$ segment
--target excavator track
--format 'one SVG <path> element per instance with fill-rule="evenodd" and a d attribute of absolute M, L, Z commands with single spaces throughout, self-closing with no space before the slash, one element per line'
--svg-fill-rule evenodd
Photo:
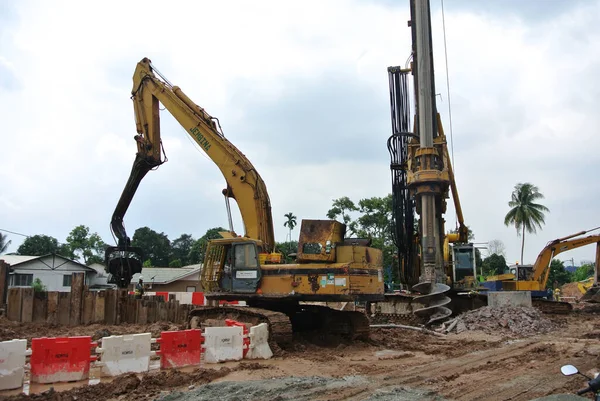
<path fill-rule="evenodd" d="M 188 316 L 188 328 L 199 328 L 202 324 L 212 319 L 217 320 L 233 319 L 239 322 L 248 323 L 255 325 L 262 323 L 267 323 L 269 328 L 269 340 L 282 347 L 290 345 L 293 339 L 292 325 L 288 316 L 284 313 L 260 308 L 227 306 L 219 307 L 199 307 L 192 310 Z"/>
<path fill-rule="evenodd" d="M 291 318 L 294 326 L 294 331 L 301 332 L 306 332 L 310 331 L 315 332 L 321 335 L 330 335 L 343 337 L 350 340 L 363 340 L 369 338 L 370 328 L 370 322 L 366 314 L 358 311 L 340 311 L 326 306 L 309 304 L 300 305 Z"/>
<path fill-rule="evenodd" d="M 565 302 L 549 300 L 541 298 L 532 298 L 532 306 L 540 310 L 541 312 L 549 314 L 568 314 L 572 312 L 573 308 L 572 304 Z"/>

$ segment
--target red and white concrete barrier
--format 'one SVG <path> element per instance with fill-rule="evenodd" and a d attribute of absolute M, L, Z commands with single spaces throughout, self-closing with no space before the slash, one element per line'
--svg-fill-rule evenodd
<path fill-rule="evenodd" d="M 155 292 L 149 291 L 144 293 L 144 296 L 162 296 L 168 302 L 170 295 L 174 295 L 176 300 L 181 304 L 191 304 L 201 306 L 207 304 L 207 300 L 203 292 Z M 225 304 L 232 305 L 245 306 L 247 302 L 243 301 L 219 301 L 220 306 Z M 130 296 L 136 293 L 133 291 L 129 291 Z"/>
<path fill-rule="evenodd" d="M 160 369 L 167 369 L 245 359 L 269 359 L 273 354 L 268 344 L 268 325 L 264 323 L 248 328 L 245 324 L 232 320 L 226 320 L 227 327 L 208 327 L 202 330 L 198 329 L 162 332 L 159 339 L 152 339 L 150 333 L 145 333 L 102 337 L 100 347 L 87 336 L 48 338 L 33 338 L 30 351 L 26 347 L 27 341 L 22 339 L 0 342 L 0 390 L 21 388 L 23 384 L 26 356 L 30 355 L 31 383 L 53 383 L 85 380 L 89 378 L 90 366 L 99 367 L 105 375 L 114 376 L 129 372 L 140 373 L 149 371 L 151 357 L 156 355 L 160 356 Z M 158 343 L 161 350 L 151 351 L 151 343 Z M 93 349 L 97 355 L 92 356 Z"/>

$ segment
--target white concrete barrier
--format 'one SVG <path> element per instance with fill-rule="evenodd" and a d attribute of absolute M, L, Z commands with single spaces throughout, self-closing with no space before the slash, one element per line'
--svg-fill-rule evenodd
<path fill-rule="evenodd" d="M 273 353 L 268 343 L 269 331 L 267 323 L 263 323 L 251 327 L 249 335 L 250 339 L 250 346 L 248 352 L 246 356 L 247 359 L 268 359 L 272 357 Z"/>
<path fill-rule="evenodd" d="M 243 328 L 239 326 L 231 327 L 206 327 L 204 333 L 204 363 L 217 363 L 225 361 L 238 360 L 243 360 Z"/>
<path fill-rule="evenodd" d="M 16 339 L 12 340 L 0 342 L 0 390 L 16 389 L 22 387 L 24 376 L 24 366 L 26 361 L 27 341 L 23 339 Z"/>
<path fill-rule="evenodd" d="M 495 308 L 500 308 L 508 306 L 519 307 L 532 307 L 532 300 L 530 291 L 500 291 L 496 292 L 488 292 L 488 306 Z"/>
<path fill-rule="evenodd" d="M 101 354 L 100 362 L 95 364 L 101 367 L 103 373 L 112 376 L 114 376 L 129 372 L 138 373 L 145 372 L 149 370 L 151 351 L 151 333 L 136 334 L 102 337 L 102 347 L 96 348 L 96 352 Z"/>

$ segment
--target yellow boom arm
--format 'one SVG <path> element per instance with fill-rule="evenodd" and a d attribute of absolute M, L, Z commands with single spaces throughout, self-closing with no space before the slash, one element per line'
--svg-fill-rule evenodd
<path fill-rule="evenodd" d="M 554 240 L 548 243 L 539 254 L 533 267 L 533 281 L 536 281 L 540 283 L 540 288 L 545 288 L 550 271 L 550 261 L 559 254 L 579 247 L 589 245 L 595 243 L 600 243 L 600 235 L 592 235 L 581 238 L 573 238 L 589 232 L 587 231 L 584 231 Z M 600 250 L 600 245 L 598 245 L 596 250 Z"/>
<path fill-rule="evenodd" d="M 171 85 L 152 65 L 147 57 L 138 63 L 133 76 L 132 98 L 134 107 L 137 134 L 135 138 L 138 150 L 131 175 L 112 218 L 111 227 L 118 239 L 120 248 L 129 246 L 129 241 L 123 225 L 123 217 L 141 180 L 146 173 L 164 162 L 161 157 L 163 152 L 162 147 L 160 129 L 159 102 L 170 112 L 186 131 L 219 168 L 225 178 L 227 186 L 223 191 L 223 195 L 236 200 L 245 226 L 245 236 L 262 241 L 266 252 L 270 252 L 274 245 L 274 236 L 270 202 L 265 183 L 249 160 L 217 129 L 218 120 L 214 118 L 185 95 L 179 87 Z"/>

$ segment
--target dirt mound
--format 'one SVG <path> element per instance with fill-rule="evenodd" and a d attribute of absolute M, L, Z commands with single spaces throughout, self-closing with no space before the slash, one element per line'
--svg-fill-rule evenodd
<path fill-rule="evenodd" d="M 73 388 L 66 391 L 57 392 L 52 388 L 44 393 L 28 395 L 22 394 L 5 398 L 0 397 L 3 401 L 74 401 L 78 400 L 101 401 L 120 399 L 126 395 L 126 399 L 153 399 L 165 390 L 178 389 L 184 387 L 201 385 L 209 383 L 230 373 L 231 369 L 224 367 L 220 369 L 206 369 L 200 368 L 190 372 L 184 372 L 176 370 L 167 370 L 143 375 L 141 381 L 137 374 L 130 373 L 119 376 L 110 381 L 92 385 Z"/>
<path fill-rule="evenodd" d="M 484 332 L 488 334 L 501 335 L 514 338 L 519 337 L 525 337 L 537 334 L 548 333 L 556 328 L 556 324 L 544 316 L 537 308 L 529 307 L 516 307 L 506 306 L 499 308 L 494 308 L 486 306 L 478 309 L 469 311 L 462 314 L 456 318 L 456 322 L 451 331 L 459 333 L 465 330 L 475 331 L 475 330 Z M 449 323 L 447 327 L 451 327 L 453 323 Z"/>
<path fill-rule="evenodd" d="M 579 289 L 578 287 L 578 283 L 576 282 L 572 282 L 574 283 L 568 283 L 562 286 L 561 289 L 561 296 L 564 297 L 571 297 L 576 299 L 574 300 L 578 300 L 583 295 Z"/>

